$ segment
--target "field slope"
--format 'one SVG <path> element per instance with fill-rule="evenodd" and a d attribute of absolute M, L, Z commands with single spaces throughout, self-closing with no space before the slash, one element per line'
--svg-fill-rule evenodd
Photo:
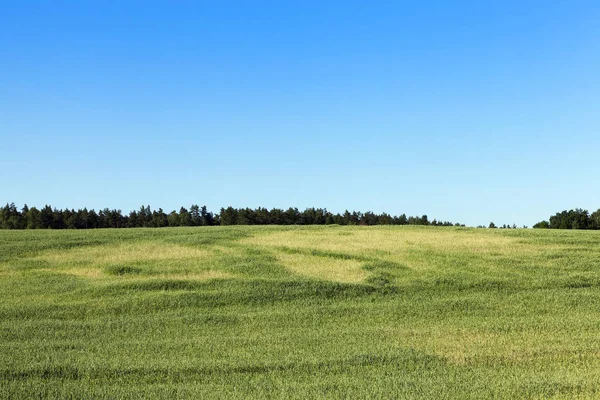
<path fill-rule="evenodd" d="M 225 227 L 60 231 L 0 231 L 0 398 L 182 398 L 462 398 L 600 398 L 600 232 L 578 231 L 503 230 L 420 227 L 315 227 Z"/>

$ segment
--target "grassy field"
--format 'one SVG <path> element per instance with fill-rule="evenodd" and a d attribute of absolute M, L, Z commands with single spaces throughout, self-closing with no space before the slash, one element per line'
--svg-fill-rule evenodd
<path fill-rule="evenodd" d="M 231 227 L 56 231 L 0 231 L 0 398 L 146 398 L 150 397 L 241 398 L 524 398 L 600 398 L 600 232 L 412 227 L 321 227 Z"/>

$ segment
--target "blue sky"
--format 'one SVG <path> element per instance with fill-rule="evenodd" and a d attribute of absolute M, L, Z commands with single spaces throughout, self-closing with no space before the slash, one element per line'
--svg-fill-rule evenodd
<path fill-rule="evenodd" d="M 600 4 L 596 1 L 508 1 L 340 2 L 230 2 L 74 1 L 0 2 L 0 79 L 1 201 L 40 206 L 136 209 L 143 204 L 170 210 L 196 203 L 218 212 L 219 207 L 325 207 L 334 212 L 355 210 L 423 215 L 475 225 L 492 222 L 530 225 L 562 209 L 581 207 L 591 211 L 600 208 L 600 23 Z"/>

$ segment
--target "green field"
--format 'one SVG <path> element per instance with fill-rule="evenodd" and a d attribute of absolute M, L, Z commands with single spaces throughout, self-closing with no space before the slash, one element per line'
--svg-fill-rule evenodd
<path fill-rule="evenodd" d="M 224 227 L 61 231 L 0 231 L 0 398 L 174 398 L 430 398 L 600 398 L 600 232 L 416 227 L 319 227 Z"/>

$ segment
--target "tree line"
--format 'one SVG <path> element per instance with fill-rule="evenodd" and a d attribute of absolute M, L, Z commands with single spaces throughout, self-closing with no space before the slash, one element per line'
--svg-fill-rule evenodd
<path fill-rule="evenodd" d="M 517 225 L 513 223 L 512 225 L 510 224 L 496 225 L 492 220 L 488 226 L 487 228 L 492 229 L 497 229 L 495 228 L 502 229 L 520 229 Z M 478 225 L 477 228 L 485 228 L 485 226 L 483 225 Z M 527 225 L 523 225 L 521 229 L 527 229 Z"/>
<path fill-rule="evenodd" d="M 427 215 L 408 217 L 404 214 L 396 217 L 386 213 L 378 214 L 369 211 L 364 213 L 354 211 L 334 214 L 323 208 L 308 208 L 303 211 L 291 207 L 286 210 L 275 208 L 269 209 L 261 207 L 255 209 L 247 208 L 222 207 L 219 214 L 208 211 L 206 206 L 193 205 L 188 209 L 182 206 L 178 212 L 174 210 L 167 214 L 162 208 L 153 211 L 148 205 L 124 215 L 121 210 L 105 208 L 98 211 L 91 209 L 58 209 L 47 205 L 40 209 L 24 205 L 20 211 L 13 202 L 0 209 L 0 229 L 85 229 L 108 228 L 165 227 L 194 226 L 241 225 L 326 225 L 330 224 L 347 225 L 421 225 L 444 226 L 465 226 L 462 224 L 428 219 Z"/>
<path fill-rule="evenodd" d="M 600 209 L 590 214 L 587 210 L 578 208 L 578 209 L 565 210 L 554 215 L 547 220 L 541 221 L 534 225 L 533 228 L 544 229 L 577 229 L 596 230 L 600 229 Z"/>

